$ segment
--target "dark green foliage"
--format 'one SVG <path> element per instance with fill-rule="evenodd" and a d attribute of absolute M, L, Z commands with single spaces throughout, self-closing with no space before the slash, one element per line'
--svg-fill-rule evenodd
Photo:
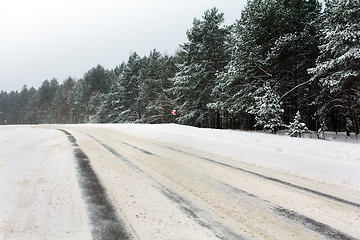
<path fill-rule="evenodd" d="M 171 92 L 168 91 L 172 84 L 170 80 L 176 72 L 175 61 L 174 57 L 163 56 L 154 49 L 148 57 L 140 58 L 137 53 L 133 53 L 129 58 L 128 62 L 123 64 L 119 73 L 112 86 L 110 92 L 104 96 L 104 100 L 96 116 L 97 121 L 102 122 L 111 122 L 115 123 L 122 122 L 136 122 L 163 123 L 171 121 L 171 110 L 173 106 Z"/>
<path fill-rule="evenodd" d="M 356 134 L 359 134 L 360 94 L 360 2 L 355 0 L 327 0 L 326 7 L 320 23 L 321 29 L 320 36 L 320 53 L 316 63 L 316 66 L 308 71 L 313 75 L 312 80 L 319 85 L 320 93 L 317 99 L 318 110 L 316 114 L 319 118 L 328 118 L 332 126 L 333 130 L 343 129 L 347 123 L 346 119 L 351 119 Z"/>
<path fill-rule="evenodd" d="M 174 75 L 176 71 L 175 61 L 174 58 L 166 56 L 162 57 L 160 53 L 155 50 L 150 53 L 149 57 L 145 58 L 143 67 L 139 78 L 141 79 L 140 88 L 139 99 L 142 103 L 142 121 L 149 123 L 165 123 L 171 121 L 171 110 L 173 109 L 174 105 L 169 89 L 173 86 L 170 80 Z"/>
<path fill-rule="evenodd" d="M 208 104 L 212 102 L 213 96 L 212 91 L 216 84 L 217 74 L 223 71 L 229 59 L 229 28 L 222 26 L 224 19 L 224 14 L 219 12 L 215 7 L 213 9 L 206 11 L 202 19 L 195 19 L 193 23 L 193 27 L 187 31 L 188 42 L 182 46 L 182 52 L 179 54 L 181 63 L 178 66 L 179 70 L 174 79 L 174 85 L 173 90 L 176 95 L 176 102 L 179 114 L 178 122 L 193 125 L 203 127 L 219 127 L 218 112 L 208 108 Z"/>
<path fill-rule="evenodd" d="M 221 110 L 225 116 L 232 117 L 239 115 L 250 120 L 249 109 L 258 108 L 255 94 L 265 83 L 270 85 L 274 92 L 280 96 L 282 108 L 285 110 L 283 116 L 275 116 L 284 118 L 285 123 L 289 123 L 289 116 L 293 115 L 302 106 L 307 106 L 312 102 L 307 69 L 313 66 L 317 53 L 316 25 L 314 23 L 320 13 L 320 4 L 316 1 L 290 0 L 286 1 L 274 0 L 250 0 L 243 12 L 241 18 L 234 27 L 233 40 L 234 45 L 231 60 L 224 73 L 218 75 L 218 83 L 214 91 L 218 92 L 220 96 L 219 100 L 210 106 Z M 224 124 L 230 120 L 223 119 Z"/>
<path fill-rule="evenodd" d="M 76 94 L 75 105 L 73 109 L 73 118 L 76 124 L 78 122 L 83 122 L 87 120 L 89 116 L 95 115 L 100 106 L 102 102 L 101 98 L 103 94 L 109 92 L 111 82 L 110 78 L 109 71 L 104 69 L 101 65 L 97 65 L 97 66 L 91 69 L 85 74 L 83 79 L 79 80 L 76 87 Z"/>
<path fill-rule="evenodd" d="M 136 53 L 131 54 L 128 60 L 110 71 L 99 65 L 91 69 L 79 80 L 68 78 L 60 85 L 56 79 L 45 80 L 38 89 L 24 87 L 20 92 L 0 92 L 0 124 L 23 124 L 46 123 L 83 123 L 87 122 L 110 123 L 132 122 L 153 123 L 163 123 L 174 122 L 202 127 L 254 129 L 270 129 L 274 132 L 286 125 L 292 124 L 292 129 L 297 123 L 294 118 L 298 112 L 302 113 L 302 120 L 310 130 L 316 130 L 320 127 L 336 131 L 345 130 L 359 133 L 360 95 L 359 65 L 360 51 L 360 12 L 359 1 L 351 0 L 327 0 L 325 10 L 321 14 L 321 6 L 317 0 L 249 0 L 238 21 L 230 26 L 223 26 L 224 14 L 214 8 L 205 12 L 201 19 L 194 19 L 192 28 L 186 32 L 188 40 L 174 56 L 164 55 L 153 49 L 148 56 L 141 57 Z M 176 109 L 178 114 L 175 118 L 171 116 L 171 109 Z"/>
<path fill-rule="evenodd" d="M 55 98 L 59 85 L 58 81 L 54 77 L 51 81 L 45 80 L 40 87 L 37 92 L 37 109 L 38 115 L 37 117 L 38 123 L 55 123 L 57 119 L 57 113 L 55 107 Z"/>

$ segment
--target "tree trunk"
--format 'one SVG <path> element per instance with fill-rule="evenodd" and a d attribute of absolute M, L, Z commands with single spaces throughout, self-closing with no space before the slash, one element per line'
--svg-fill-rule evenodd
<path fill-rule="evenodd" d="M 354 108 L 353 113 L 354 123 L 355 131 L 356 139 L 359 134 L 359 123 L 356 111 Z"/>

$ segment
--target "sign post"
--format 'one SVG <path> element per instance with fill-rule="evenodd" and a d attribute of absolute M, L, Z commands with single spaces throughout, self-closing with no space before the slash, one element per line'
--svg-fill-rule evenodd
<path fill-rule="evenodd" d="M 173 109 L 171 112 L 172 117 L 172 121 L 174 124 L 174 119 L 176 115 L 177 111 L 176 113 L 176 109 Z"/>

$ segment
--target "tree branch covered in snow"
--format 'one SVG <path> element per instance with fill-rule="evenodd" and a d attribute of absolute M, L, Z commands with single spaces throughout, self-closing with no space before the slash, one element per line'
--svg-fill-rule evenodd
<path fill-rule="evenodd" d="M 90 69 L 80 80 L 69 78 L 60 84 L 57 79 L 45 80 L 39 89 L 24 87 L 21 92 L 0 92 L 0 124 L 71 123 L 95 122 L 102 123 L 134 122 L 149 123 L 161 123 L 174 122 L 201 127 L 222 128 L 260 129 L 267 128 L 275 132 L 283 126 L 292 126 L 297 120 L 293 118 L 301 111 L 302 122 L 311 130 L 327 127 L 334 131 L 344 131 L 351 121 L 352 131 L 359 135 L 360 100 L 360 0 L 325 0 L 325 9 L 321 11 L 322 6 L 318 0 L 249 0 L 235 23 L 229 26 L 224 26 L 225 15 L 215 8 L 206 11 L 201 18 L 195 18 L 192 27 L 186 32 L 187 40 L 173 56 L 164 55 L 155 50 L 142 57 L 135 52 L 130 55 L 128 61 L 122 63 L 114 69 L 105 69 L 100 65 Z M 177 116 L 170 115 L 173 109 L 177 110 Z"/>

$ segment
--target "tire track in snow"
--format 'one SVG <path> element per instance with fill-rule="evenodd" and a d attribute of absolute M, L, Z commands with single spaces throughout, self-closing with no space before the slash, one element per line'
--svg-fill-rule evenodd
<path fill-rule="evenodd" d="M 106 189 L 102 186 L 100 181 L 96 174 L 92 168 L 89 159 L 85 153 L 80 149 L 74 136 L 65 130 L 61 129 L 57 129 L 65 134 L 66 134 L 74 149 L 74 157 L 75 157 L 78 170 L 78 182 L 81 189 L 83 197 L 87 206 L 89 219 L 91 223 L 91 231 L 94 240 L 122 240 L 133 239 L 133 236 L 127 228 L 126 222 L 117 216 L 115 208 L 112 205 L 107 194 Z"/>
<path fill-rule="evenodd" d="M 318 191 L 304 187 L 294 184 L 275 178 L 267 176 L 251 171 L 238 167 L 233 166 L 225 163 L 219 162 L 215 160 L 205 157 L 204 157 L 177 149 L 170 147 L 164 146 L 160 146 L 170 150 L 185 154 L 194 157 L 210 162 L 214 164 L 240 171 L 274 182 L 290 187 L 296 189 L 311 193 L 331 200 L 345 204 L 350 206 L 355 207 L 360 209 L 360 203 L 356 203 L 328 194 Z M 157 156 L 157 155 L 146 150 L 125 142 L 121 141 L 119 141 L 123 144 L 129 146 L 142 152 L 148 155 L 152 155 Z"/>
<path fill-rule="evenodd" d="M 258 173 L 228 164 L 220 162 L 217 161 L 209 158 L 200 156 L 195 154 L 184 151 L 170 147 L 161 145 L 157 145 L 164 148 L 177 152 L 201 159 L 214 164 L 229 168 L 243 172 L 249 174 L 259 177 L 266 180 L 278 183 L 294 189 L 296 189 L 310 193 L 319 196 L 347 205 L 358 208 L 360 209 L 360 203 L 357 203 L 353 202 L 328 194 L 308 188 L 304 187 L 288 182 L 275 178 L 271 177 Z M 123 144 L 129 146 L 146 154 L 149 155 L 157 156 L 157 155 L 144 149 L 138 147 L 123 141 L 119 142 Z"/>
<path fill-rule="evenodd" d="M 280 215 L 292 220 L 293 221 L 298 222 L 302 224 L 308 228 L 327 237 L 328 239 L 335 240 L 359 240 L 347 234 L 333 228 L 327 225 L 310 218 L 291 210 L 285 209 L 281 207 L 275 207 L 274 210 L 276 212 Z"/>
<path fill-rule="evenodd" d="M 304 187 L 294 184 L 275 178 L 267 176 L 251 171 L 238 167 L 233 166 L 225 163 L 219 162 L 215 160 L 206 157 L 198 156 L 198 155 L 187 152 L 177 149 L 170 147 L 163 146 L 163 147 L 173 151 L 179 152 L 184 154 L 204 160 L 212 163 L 218 165 L 236 170 L 246 173 L 274 182 L 290 187 L 296 189 L 311 193 L 315 195 L 323 197 L 344 204 L 354 207 L 359 208 L 360 210 L 360 203 L 356 203 L 331 195 L 318 191 Z"/>
<path fill-rule="evenodd" d="M 209 219 L 206 215 L 206 212 L 196 207 L 188 200 L 183 197 L 177 193 L 169 189 L 150 175 L 145 172 L 139 167 L 119 153 L 116 150 L 92 136 L 88 134 L 85 134 L 97 142 L 113 155 L 122 161 L 131 168 L 136 171 L 146 176 L 150 179 L 156 184 L 159 191 L 170 200 L 178 205 L 182 212 L 184 212 L 187 216 L 191 218 L 201 226 L 208 229 L 213 232 L 216 237 L 220 239 L 224 239 L 245 240 L 246 238 L 237 233 L 233 232 L 231 229 L 224 225 L 220 222 L 213 219 Z M 139 148 L 129 144 L 125 144 L 131 147 L 142 152 L 143 154 L 154 155 L 148 151 Z"/>
<path fill-rule="evenodd" d="M 120 141 L 121 143 L 127 146 L 129 146 L 137 150 L 138 150 L 147 155 L 157 156 L 157 155 L 144 149 L 138 147 L 128 143 L 121 141 Z"/>
<path fill-rule="evenodd" d="M 244 196 L 264 203 L 276 214 L 303 225 L 307 228 L 330 239 L 339 240 L 357 240 L 357 239 L 332 227 L 308 217 L 297 212 L 275 205 L 268 201 L 248 192 L 223 182 L 214 179 L 210 177 L 204 175 L 203 177 L 215 182 L 214 184 L 217 184 L 222 187 L 228 189 L 236 194 L 240 194 Z M 228 167 L 258 176 L 259 177 L 276 182 L 280 182 L 287 186 L 292 185 L 298 189 L 303 187 L 288 183 L 281 180 L 269 177 L 253 172 L 226 164 L 207 158 L 203 157 L 177 149 L 169 147 L 165 147 L 165 148 L 191 156 L 205 160 L 209 162 Z M 129 146 L 142 152 L 146 154 L 157 155 L 133 145 L 125 142 L 121 141 L 122 144 Z M 167 197 L 176 200 L 181 198 L 181 196 L 174 196 L 174 193 L 165 191 L 161 190 Z M 192 216 L 196 217 L 196 213 L 190 209 L 185 207 L 180 204 L 182 209 L 187 212 Z M 333 197 L 329 199 L 334 200 Z M 113 149 L 108 151 L 114 151 Z M 351 203 L 350 205 L 354 207 Z M 315 192 L 317 191 L 311 190 Z"/>
<path fill-rule="evenodd" d="M 269 205 L 269 207 L 274 213 L 278 215 L 286 218 L 294 222 L 300 223 L 307 228 L 312 230 L 319 234 L 320 234 L 330 239 L 335 240 L 358 240 L 355 238 L 330 226 L 315 220 L 311 218 L 301 214 L 295 211 L 284 208 L 278 205 L 275 205 L 268 201 L 260 197 L 247 192 L 243 190 L 222 182 L 217 182 L 222 186 L 237 194 L 240 194 L 246 197 L 251 198 Z"/>

